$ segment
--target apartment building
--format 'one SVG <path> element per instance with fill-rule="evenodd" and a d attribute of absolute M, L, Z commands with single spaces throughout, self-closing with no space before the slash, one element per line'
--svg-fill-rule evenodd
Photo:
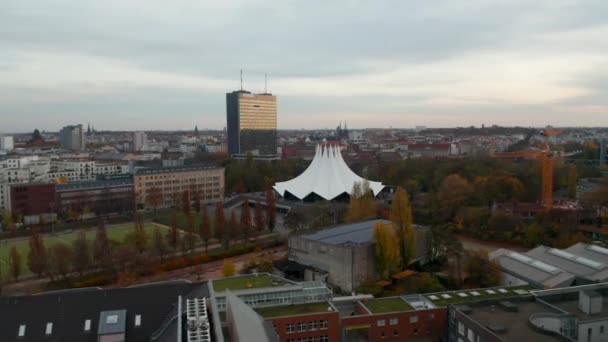
<path fill-rule="evenodd" d="M 138 209 L 151 209 L 165 207 L 170 207 L 177 204 L 181 201 L 183 192 L 189 191 L 192 199 L 198 194 L 201 203 L 215 203 L 223 200 L 224 188 L 224 168 L 215 166 L 193 165 L 172 167 L 143 169 L 136 171 L 134 178 L 134 187 L 136 203 Z"/>

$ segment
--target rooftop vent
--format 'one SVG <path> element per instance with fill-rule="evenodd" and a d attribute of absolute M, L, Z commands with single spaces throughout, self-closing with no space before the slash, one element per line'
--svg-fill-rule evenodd
<path fill-rule="evenodd" d="M 602 296 L 599 292 L 593 291 L 579 291 L 579 309 L 583 312 L 589 315 L 596 314 L 601 312 L 603 308 L 603 300 Z"/>
<path fill-rule="evenodd" d="M 505 311 L 512 312 L 518 312 L 518 306 L 514 303 L 510 301 L 500 301 L 499 304 Z"/>
<path fill-rule="evenodd" d="M 507 328 L 501 323 L 491 321 L 493 322 L 486 322 L 485 325 L 488 329 L 498 335 L 503 334 L 507 332 Z"/>

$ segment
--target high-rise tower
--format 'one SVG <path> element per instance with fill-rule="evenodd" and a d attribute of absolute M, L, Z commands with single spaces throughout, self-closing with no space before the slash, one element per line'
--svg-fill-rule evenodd
<path fill-rule="evenodd" d="M 276 96 L 269 93 L 258 94 L 254 94 L 247 91 L 240 90 L 226 94 L 227 114 L 228 151 L 230 155 L 241 154 L 245 154 L 250 151 L 255 155 L 276 155 L 277 151 L 277 107 Z"/>

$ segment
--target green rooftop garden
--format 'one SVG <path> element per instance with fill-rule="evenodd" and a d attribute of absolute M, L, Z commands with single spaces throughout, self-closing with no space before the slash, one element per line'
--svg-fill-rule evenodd
<path fill-rule="evenodd" d="M 213 282 L 214 291 L 221 292 L 227 289 L 232 290 L 240 290 L 244 289 L 257 288 L 270 287 L 283 285 L 286 283 L 279 279 L 271 276 L 267 274 L 253 274 L 255 275 L 239 276 L 226 278 L 215 280 Z"/>
<path fill-rule="evenodd" d="M 371 299 L 363 304 L 374 314 L 379 313 L 391 312 L 402 311 L 408 311 L 413 309 L 412 307 L 399 297 L 392 297 L 388 298 Z"/>
<path fill-rule="evenodd" d="M 527 285 L 519 286 L 505 287 L 482 289 L 474 289 L 423 295 L 436 306 L 441 307 L 451 304 L 456 304 L 493 299 L 501 299 L 529 295 L 529 291 L 534 289 Z M 466 296 L 458 295 L 461 293 L 465 294 Z M 443 297 L 448 294 L 449 298 Z"/>
<path fill-rule="evenodd" d="M 316 313 L 327 312 L 330 305 L 326 302 L 321 302 L 319 303 L 313 303 L 290 305 L 270 307 L 260 308 L 256 308 L 255 311 L 263 317 L 266 318 L 287 316 L 309 314 Z"/>

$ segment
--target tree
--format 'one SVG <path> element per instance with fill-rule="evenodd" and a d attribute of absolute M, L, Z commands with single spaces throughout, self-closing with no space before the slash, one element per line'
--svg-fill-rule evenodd
<path fill-rule="evenodd" d="M 385 279 L 394 271 L 399 262 L 400 257 L 399 254 L 399 248 L 398 239 L 396 238 L 394 229 L 390 224 L 386 224 L 378 221 L 374 223 L 373 234 L 375 245 L 375 254 L 376 268 L 380 276 Z"/>
<path fill-rule="evenodd" d="M 50 247 L 49 252 L 49 273 L 60 276 L 65 281 L 67 281 L 67 276 L 71 273 L 72 267 L 72 261 L 74 257 L 74 254 L 70 246 L 61 242 L 57 243 Z"/>
<path fill-rule="evenodd" d="M 272 273 L 274 267 L 272 258 L 269 256 L 265 257 L 263 257 L 259 258 L 257 265 L 257 272 L 264 273 Z"/>
<path fill-rule="evenodd" d="M 266 220 L 264 214 L 261 203 L 258 198 L 257 200 L 256 198 L 255 204 L 254 219 L 256 228 L 258 232 L 261 232 L 264 228 L 266 224 Z"/>
<path fill-rule="evenodd" d="M 462 262 L 465 255 L 465 251 L 463 246 L 461 242 L 457 239 L 455 239 L 453 244 L 449 247 L 447 255 L 449 260 L 453 261 L 452 267 L 450 269 L 455 271 L 459 286 L 463 283 L 462 270 Z"/>
<path fill-rule="evenodd" d="M 16 280 L 18 279 L 21 273 L 21 256 L 15 245 L 13 244 L 9 252 L 9 267 L 11 276 Z"/>
<path fill-rule="evenodd" d="M 160 207 L 163 202 L 163 194 L 161 189 L 157 187 L 153 187 L 147 192 L 146 197 L 146 199 L 147 205 L 153 208 L 154 212 L 155 214 L 157 210 Z"/>
<path fill-rule="evenodd" d="M 489 287 L 501 285 L 502 273 L 499 267 L 494 262 L 489 260 L 487 251 L 482 250 L 477 252 L 473 252 L 469 255 L 465 264 L 465 270 L 468 275 L 468 280 L 470 284 L 480 287 Z"/>
<path fill-rule="evenodd" d="M 110 248 L 110 244 L 108 239 L 104 221 L 100 220 L 97 227 L 96 232 L 93 248 L 93 258 L 96 265 L 98 267 L 105 269 L 106 271 L 111 269 L 113 265 L 112 260 L 112 256 Z"/>
<path fill-rule="evenodd" d="M 571 200 L 576 198 L 577 190 L 577 185 L 578 181 L 577 170 L 576 166 L 571 164 L 569 166 L 567 182 L 568 196 Z"/>
<path fill-rule="evenodd" d="M 136 215 L 134 223 L 133 240 L 134 247 L 137 252 L 141 254 L 145 252 L 147 248 L 148 238 L 142 216 L 140 215 Z"/>
<path fill-rule="evenodd" d="M 225 222 L 226 220 L 225 215 L 224 208 L 222 203 L 218 203 L 216 206 L 215 213 L 215 224 L 213 234 L 219 243 L 223 243 L 224 241 L 225 229 L 226 225 Z"/>
<path fill-rule="evenodd" d="M 201 192 L 195 189 L 193 191 L 193 196 L 194 207 L 197 214 L 200 214 L 201 208 Z"/>
<path fill-rule="evenodd" d="M 412 212 L 407 193 L 404 188 L 398 187 L 393 195 L 391 213 L 390 211 L 389 218 L 395 228 L 399 245 L 399 254 L 401 258 L 401 264 L 402 270 L 406 268 L 415 253 L 415 232 L 413 228 L 413 223 Z"/>
<path fill-rule="evenodd" d="M 236 271 L 235 265 L 232 261 L 228 259 L 224 259 L 223 265 L 222 268 L 222 272 L 224 277 L 230 277 L 235 275 Z"/>
<path fill-rule="evenodd" d="M 89 244 L 86 237 L 86 233 L 84 231 L 80 231 L 76 240 L 74 240 L 72 244 L 72 248 L 74 256 L 73 261 L 73 267 L 74 271 L 78 272 L 80 276 L 91 267 L 91 257 L 90 253 Z"/>
<path fill-rule="evenodd" d="M 230 241 L 233 235 L 234 235 L 235 239 L 238 236 L 239 224 L 236 217 L 236 213 L 234 209 L 231 212 L 229 224 L 226 226 L 226 230 L 224 236 L 225 249 L 228 250 L 230 245 Z"/>
<path fill-rule="evenodd" d="M 33 228 L 29 241 L 29 250 L 27 258 L 27 265 L 31 272 L 35 274 L 39 277 L 46 272 L 47 264 L 47 259 L 46 250 L 43 239 L 41 237 L 37 228 Z"/>
<path fill-rule="evenodd" d="M 177 213 L 175 209 L 171 211 L 171 225 L 167 236 L 168 244 L 173 250 L 173 252 L 175 252 L 178 246 L 179 235 L 177 225 L 178 227 Z"/>
<path fill-rule="evenodd" d="M 451 174 L 443 179 L 437 193 L 438 200 L 445 218 L 451 219 L 454 215 L 459 207 L 465 204 L 473 192 L 473 189 L 467 179 L 457 174 Z"/>
<path fill-rule="evenodd" d="M 165 254 L 166 254 L 167 248 L 162 232 L 160 228 L 161 227 L 156 226 L 154 230 L 153 239 L 154 252 L 161 260 L 162 261 Z"/>
<path fill-rule="evenodd" d="M 249 238 L 251 233 L 252 225 L 251 212 L 248 199 L 246 197 L 241 209 L 240 226 L 240 232 L 243 238 L 245 244 L 247 244 Z"/>
<path fill-rule="evenodd" d="M 361 204 L 359 199 L 362 195 L 361 184 L 358 182 L 354 182 L 352 190 L 350 194 L 349 205 L 348 210 L 346 216 L 346 222 L 354 222 L 360 219 L 361 208 Z"/>
<path fill-rule="evenodd" d="M 205 253 L 209 252 L 208 251 L 209 240 L 211 239 L 211 231 L 208 214 L 206 208 L 204 208 L 202 212 L 201 222 L 200 223 L 199 234 L 201 241 L 203 241 L 205 248 Z"/>
<path fill-rule="evenodd" d="M 434 225 L 430 227 L 425 237 L 425 241 L 427 245 L 426 251 L 427 253 L 427 260 L 431 263 L 442 263 L 448 256 L 451 248 L 453 248 L 455 243 L 459 243 L 458 239 L 446 227 Z"/>
<path fill-rule="evenodd" d="M 276 198 L 273 190 L 269 188 L 266 192 L 266 221 L 268 228 L 271 233 L 274 229 L 276 224 Z"/>
<path fill-rule="evenodd" d="M 543 243 L 544 239 L 544 233 L 542 227 L 536 223 L 533 223 L 524 229 L 524 244 L 529 247 L 535 247 Z"/>
<path fill-rule="evenodd" d="M 369 183 L 366 181 L 362 184 L 356 181 L 353 185 L 353 188 L 350 195 L 349 205 L 346 216 L 346 222 L 352 222 L 376 218 L 376 209 L 373 197 L 373 193 L 369 187 Z"/>
<path fill-rule="evenodd" d="M 182 210 L 185 216 L 187 217 L 190 215 L 191 211 L 191 205 L 190 194 L 188 190 L 184 190 L 182 194 L 182 200 L 181 202 L 182 206 Z"/>
<path fill-rule="evenodd" d="M 2 228 L 4 229 L 8 229 L 13 223 L 12 216 L 9 212 L 9 211 L 5 209 L 2 213 Z"/>

